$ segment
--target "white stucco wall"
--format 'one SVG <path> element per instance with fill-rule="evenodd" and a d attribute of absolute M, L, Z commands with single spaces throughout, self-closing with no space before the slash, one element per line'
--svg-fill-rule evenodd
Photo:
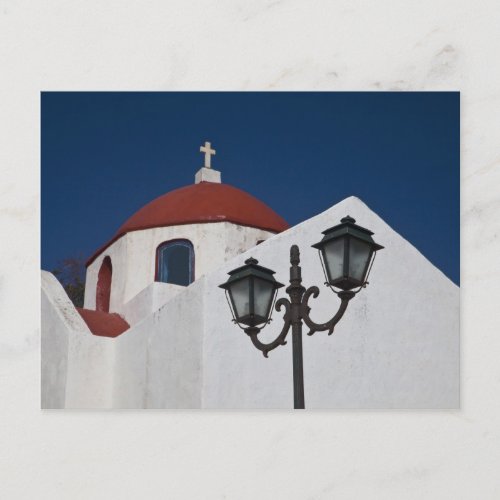
<path fill-rule="evenodd" d="M 114 359 L 116 349 L 113 342 L 113 338 L 95 336 L 89 331 L 82 334 L 71 332 L 68 354 L 68 372 L 66 392 L 66 408 L 83 408 L 87 409 L 98 408 L 113 408 L 113 390 L 115 378 Z"/>
<path fill-rule="evenodd" d="M 50 272 L 42 271 L 41 276 L 41 316 L 42 320 L 41 339 L 41 408 L 63 408 L 66 403 L 66 386 L 68 367 L 68 348 L 73 331 L 85 332 L 89 329 L 75 309 L 59 281 Z"/>
<path fill-rule="evenodd" d="M 122 306 L 121 311 L 122 315 L 130 325 L 134 325 L 151 314 L 159 309 L 163 305 L 185 289 L 186 287 L 169 283 L 153 282 Z"/>
<path fill-rule="evenodd" d="M 205 277 L 182 289 L 178 295 L 148 317 L 114 340 L 115 349 L 114 372 L 115 376 L 114 407 L 121 408 L 201 408 L 202 372 L 202 349 L 204 328 L 203 305 L 205 297 Z"/>
<path fill-rule="evenodd" d="M 112 392 L 114 380 L 114 350 L 113 339 L 93 335 L 69 299 L 66 293 L 56 278 L 50 272 L 42 271 L 41 347 L 42 355 L 41 373 L 42 381 L 42 408 L 112 408 Z"/>
<path fill-rule="evenodd" d="M 155 312 L 147 314 L 145 319 L 137 322 L 125 333 L 116 338 L 101 337 L 93 335 L 69 299 L 57 279 L 50 273 L 42 271 L 42 408 L 201 408 L 203 317 L 199 312 L 203 310 L 205 279 L 201 278 L 189 286 L 171 290 L 171 284 L 153 283 L 135 300 L 141 303 L 141 312 L 149 307 Z"/>
<path fill-rule="evenodd" d="M 111 290 L 110 311 L 123 313 L 123 306 L 150 284 L 154 282 L 156 257 L 156 249 L 163 242 L 175 239 L 187 239 L 193 244 L 195 256 L 195 280 L 215 269 L 227 260 L 253 247 L 261 240 L 265 240 L 273 235 L 271 232 L 226 222 L 190 224 L 141 230 L 127 233 L 112 244 L 86 269 L 85 308 L 95 309 L 97 277 L 103 260 L 107 255 L 111 258 L 113 274 Z"/>

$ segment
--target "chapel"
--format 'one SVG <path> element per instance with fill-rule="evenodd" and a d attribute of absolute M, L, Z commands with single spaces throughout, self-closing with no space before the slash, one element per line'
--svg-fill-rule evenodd
<path fill-rule="evenodd" d="M 150 307 L 144 307 L 144 297 L 135 298 L 150 285 L 157 283 L 163 284 L 154 290 L 154 294 L 170 298 L 182 289 L 231 258 L 261 243 L 273 235 L 288 229 L 288 223 L 267 205 L 245 191 L 221 182 L 221 173 L 211 168 L 211 156 L 216 154 L 209 141 L 199 148 L 204 155 L 204 166 L 196 173 L 194 184 L 171 191 L 155 199 L 140 209 L 125 221 L 108 242 L 94 253 L 87 262 L 84 308 L 78 310 L 89 327 L 96 335 L 115 336 L 127 330 L 130 323 L 138 321 L 145 314 L 152 312 Z"/>

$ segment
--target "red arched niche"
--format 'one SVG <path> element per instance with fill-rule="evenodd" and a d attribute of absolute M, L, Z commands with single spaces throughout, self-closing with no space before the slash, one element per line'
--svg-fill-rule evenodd
<path fill-rule="evenodd" d="M 109 312 L 110 299 L 112 275 L 112 266 L 110 257 L 106 256 L 103 261 L 98 274 L 98 278 L 96 292 L 96 310 L 98 311 Z"/>

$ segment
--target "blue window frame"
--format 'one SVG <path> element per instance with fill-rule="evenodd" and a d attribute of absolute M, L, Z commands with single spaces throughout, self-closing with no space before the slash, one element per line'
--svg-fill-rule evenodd
<path fill-rule="evenodd" d="M 187 286 L 194 281 L 194 251 L 193 246 L 189 240 L 173 240 L 165 242 L 158 246 L 156 257 L 156 281 L 184 286 Z"/>

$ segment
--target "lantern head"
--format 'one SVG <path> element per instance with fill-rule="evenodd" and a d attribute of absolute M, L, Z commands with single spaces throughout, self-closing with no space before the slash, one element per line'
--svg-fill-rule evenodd
<path fill-rule="evenodd" d="M 372 238 L 373 232 L 355 224 L 356 220 L 349 216 L 342 218 L 341 223 L 323 232 L 324 236 L 322 240 L 312 246 L 318 249 L 324 266 L 327 283 L 342 290 L 348 290 L 365 285 L 370 265 L 376 252 L 384 247 L 376 243 Z"/>
<path fill-rule="evenodd" d="M 284 285 L 275 280 L 273 271 L 259 265 L 256 259 L 250 258 L 245 261 L 245 265 L 238 268 L 228 273 L 229 277 L 226 283 L 219 285 L 228 294 L 235 321 L 238 323 L 251 327 L 268 322 L 270 318 L 272 305 L 278 289 Z"/>

